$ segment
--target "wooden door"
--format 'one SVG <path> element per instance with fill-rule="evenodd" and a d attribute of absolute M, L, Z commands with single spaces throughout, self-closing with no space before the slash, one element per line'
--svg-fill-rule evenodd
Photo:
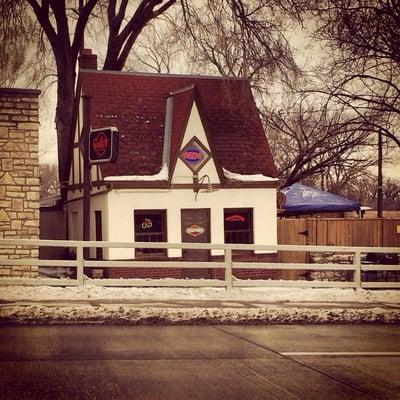
<path fill-rule="evenodd" d="M 181 209 L 181 228 L 182 242 L 187 243 L 210 243 L 210 209 Z M 184 261 L 208 261 L 210 256 L 210 251 L 201 249 L 182 249 L 182 257 Z M 186 273 L 186 277 L 196 278 L 209 277 L 209 270 L 205 268 L 203 269 L 188 269 Z"/>

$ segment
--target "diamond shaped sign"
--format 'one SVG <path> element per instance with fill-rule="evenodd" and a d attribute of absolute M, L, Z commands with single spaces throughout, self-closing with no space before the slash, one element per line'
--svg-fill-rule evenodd
<path fill-rule="evenodd" d="M 189 168 L 195 173 L 199 171 L 211 157 L 210 153 L 200 141 L 194 136 L 184 147 L 181 151 L 179 157 L 185 164 Z"/>

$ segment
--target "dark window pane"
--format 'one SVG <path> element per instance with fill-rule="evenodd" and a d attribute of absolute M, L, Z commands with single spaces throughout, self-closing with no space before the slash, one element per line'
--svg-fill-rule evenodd
<path fill-rule="evenodd" d="M 234 210 L 230 209 L 224 211 L 224 221 L 225 239 L 225 243 L 252 243 L 253 232 L 252 231 L 253 227 L 252 220 L 252 210 L 246 209 L 247 210 L 241 209 Z"/>
<path fill-rule="evenodd" d="M 165 220 L 165 213 L 164 209 L 159 211 L 148 211 L 150 212 L 135 211 L 135 242 L 162 242 L 166 241 Z M 165 249 L 142 249 L 136 248 L 136 254 L 162 254 L 166 252 Z"/>

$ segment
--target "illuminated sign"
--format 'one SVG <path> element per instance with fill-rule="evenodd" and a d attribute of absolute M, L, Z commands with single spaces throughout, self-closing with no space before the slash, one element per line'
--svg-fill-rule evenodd
<path fill-rule="evenodd" d="M 180 158 L 188 168 L 192 170 L 193 173 L 197 173 L 205 164 L 211 157 L 209 152 L 205 146 L 195 137 L 191 137 L 193 138 L 184 146 L 179 155 Z"/>
<path fill-rule="evenodd" d="M 185 232 L 189 235 L 193 237 L 197 237 L 201 235 L 205 232 L 205 229 L 202 227 L 196 224 L 194 224 L 186 229 Z"/>
<path fill-rule="evenodd" d="M 89 137 L 89 162 L 93 164 L 99 163 L 103 163 L 112 162 L 116 160 L 118 153 L 118 132 L 117 128 L 113 127 L 105 128 L 91 130 Z"/>
<path fill-rule="evenodd" d="M 183 159 L 189 163 L 196 163 L 202 159 L 202 155 L 200 151 L 198 149 L 194 148 L 188 148 L 184 150 L 183 155 Z"/>
<path fill-rule="evenodd" d="M 233 215 L 226 217 L 225 220 L 231 222 L 235 222 L 237 221 L 241 222 L 245 222 L 245 218 L 241 215 L 237 214 L 233 214 Z"/>

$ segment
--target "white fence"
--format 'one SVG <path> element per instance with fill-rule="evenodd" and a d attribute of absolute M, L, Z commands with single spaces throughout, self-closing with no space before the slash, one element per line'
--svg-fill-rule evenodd
<path fill-rule="evenodd" d="M 22 239 L 0 239 L 0 252 L 2 247 L 8 248 L 17 246 L 34 247 L 42 246 L 72 248 L 76 248 L 76 259 L 65 260 L 19 259 L 0 258 L 0 266 L 24 266 L 71 267 L 76 268 L 76 279 L 8 278 L 0 278 L 0 285 L 42 285 L 65 286 L 80 286 L 86 284 L 105 286 L 142 286 L 217 287 L 253 287 L 257 286 L 274 287 L 300 287 L 371 288 L 400 288 L 400 282 L 396 281 L 384 282 L 362 282 L 362 271 L 400 271 L 400 265 L 365 265 L 361 262 L 363 253 L 400 253 L 400 248 L 390 247 L 347 247 L 325 246 L 271 245 L 186 243 L 124 242 L 88 241 L 38 240 Z M 186 261 L 126 261 L 84 260 L 84 248 L 132 248 L 224 250 L 224 260 L 219 262 L 213 261 L 192 262 Z M 185 269 L 208 268 L 224 270 L 224 280 L 210 279 L 90 279 L 84 275 L 84 268 L 122 268 L 174 268 Z M 276 252 L 285 251 L 344 253 L 352 254 L 353 264 L 341 264 L 337 263 L 319 264 L 264 262 L 245 262 L 233 261 L 231 253 L 235 250 L 260 251 Z M 353 271 L 353 280 L 344 282 L 311 280 L 244 280 L 236 279 L 234 275 L 235 269 L 296 270 L 335 271 Z"/>

